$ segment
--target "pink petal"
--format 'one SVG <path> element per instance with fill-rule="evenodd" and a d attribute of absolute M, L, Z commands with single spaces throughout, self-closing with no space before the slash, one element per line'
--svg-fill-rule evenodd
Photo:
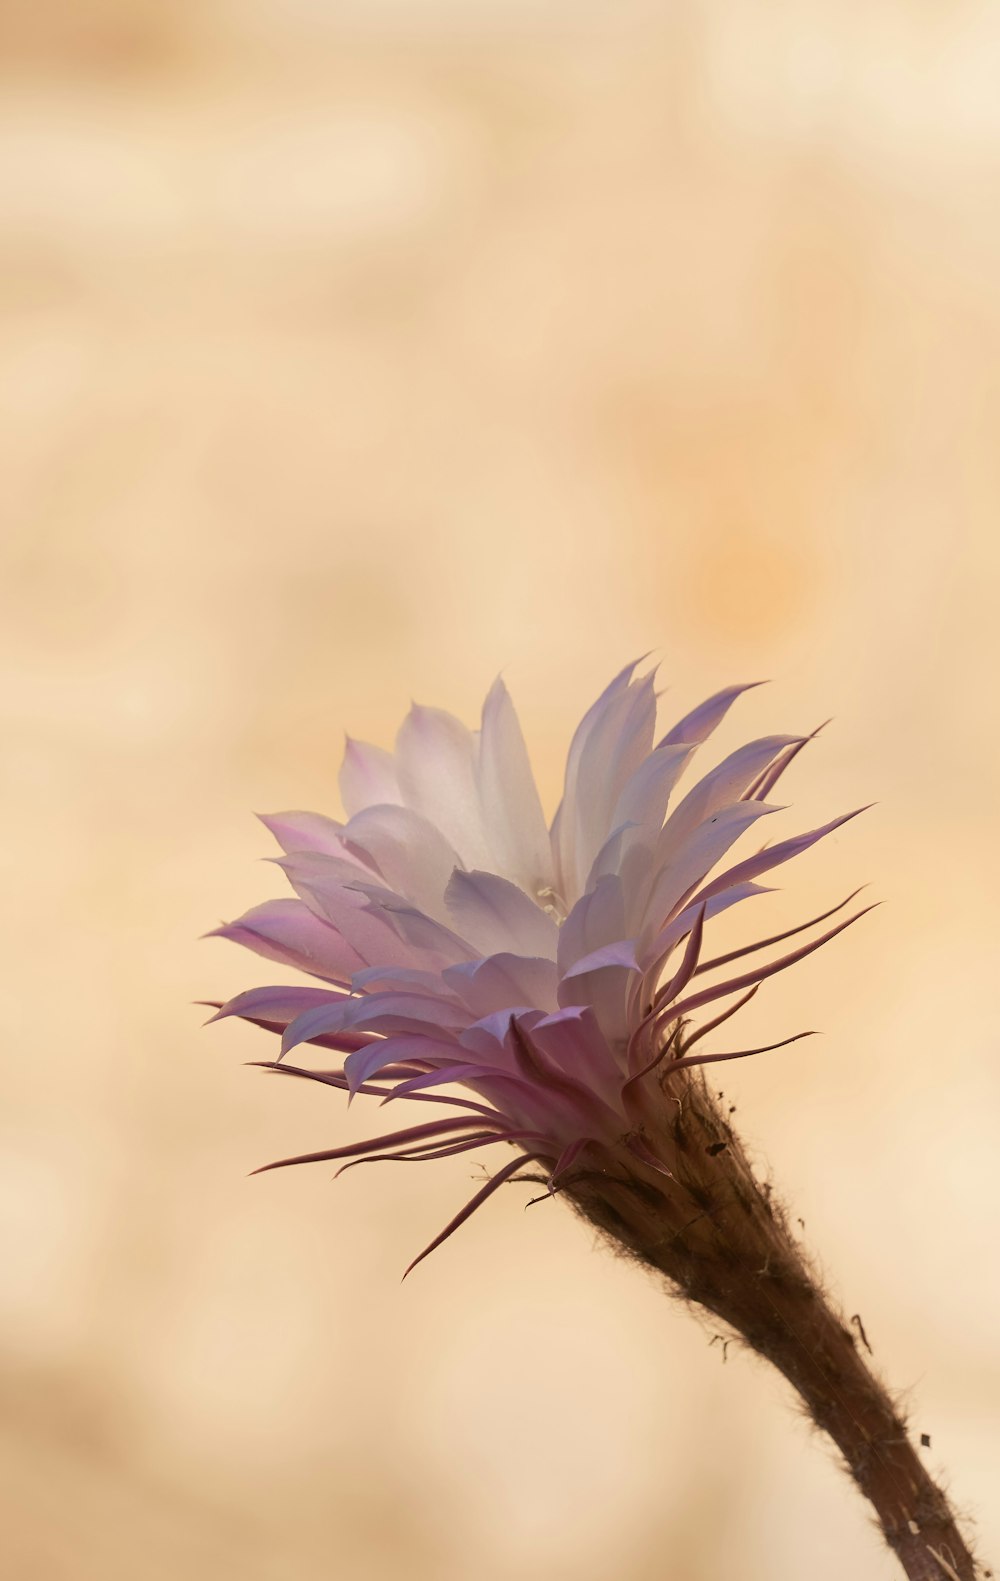
<path fill-rule="evenodd" d="M 292 899 L 271 900 L 253 908 L 238 919 L 213 931 L 213 935 L 239 943 L 265 957 L 344 985 L 350 983 L 351 975 L 363 965 L 362 959 L 342 935 L 312 912 L 303 902 Z"/>
<path fill-rule="evenodd" d="M 259 819 L 286 853 L 302 851 L 318 851 L 352 861 L 349 854 L 344 852 L 342 840 L 343 824 L 319 814 L 299 811 L 289 811 L 275 814 L 258 814 Z"/>
<path fill-rule="evenodd" d="M 756 996 L 760 989 L 761 985 L 757 984 L 752 987 L 733 1004 L 725 1009 L 708 1022 L 703 1024 L 693 1033 L 688 1033 L 684 1039 L 684 1048 L 688 1049 L 694 1044 L 715 1030 L 722 1024 L 733 1016 Z"/>
<path fill-rule="evenodd" d="M 734 885 L 706 899 L 704 891 L 698 892 L 641 953 L 641 965 L 645 972 L 652 973 L 658 962 L 661 967 L 679 942 L 689 931 L 700 906 L 705 905 L 707 921 L 742 900 L 759 895 L 774 893 L 773 889 L 750 882 Z"/>
<path fill-rule="evenodd" d="M 294 1047 L 319 1035 L 357 1029 L 382 1033 L 407 1032 L 446 1034 L 468 1024 L 468 1013 L 452 1001 L 421 994 L 401 992 L 385 992 L 353 997 L 344 997 L 339 1002 L 305 1010 L 290 1023 L 282 1040 L 282 1052 L 286 1053 Z"/>
<path fill-rule="evenodd" d="M 696 975 L 716 969 L 737 959 L 779 943 L 826 920 L 852 901 L 864 886 L 860 886 L 841 902 L 809 920 L 779 933 L 730 951 L 699 964 Z M 745 886 L 757 890 L 759 886 Z"/>
<path fill-rule="evenodd" d="M 792 838 L 765 849 L 724 872 L 711 882 L 702 893 L 701 898 L 706 899 L 735 883 L 750 880 L 802 853 L 827 835 L 869 808 L 863 806 L 835 819 L 820 828 Z"/>
<path fill-rule="evenodd" d="M 310 1045 L 334 1050 L 342 1055 L 353 1053 L 375 1041 L 374 1035 L 366 1033 L 346 1032 L 341 1034 L 326 1036 L 318 1036 L 310 1040 Z M 262 1016 L 244 1014 L 241 1018 L 249 1023 L 278 1036 L 283 1033 L 288 1023 L 284 1020 L 272 1020 Z M 202 1002 L 216 1009 L 223 1008 L 216 1002 Z M 268 1065 L 272 1062 L 250 1062 L 248 1063 Z"/>
<path fill-rule="evenodd" d="M 567 1172 L 580 1154 L 589 1144 L 591 1139 L 587 1137 L 581 1137 L 576 1139 L 567 1146 L 560 1155 L 551 1171 L 549 1181 L 550 1191 L 554 1189 L 558 1179 Z"/>
<path fill-rule="evenodd" d="M 806 737 L 799 740 L 782 752 L 772 765 L 763 770 L 756 780 L 744 792 L 744 797 L 760 800 L 766 800 L 770 792 L 786 770 L 802 750 L 807 745 L 831 722 L 827 720 Z"/>
<path fill-rule="evenodd" d="M 483 1130 L 459 1141 L 435 1146 L 425 1145 L 396 1153 L 381 1153 L 351 1160 L 336 1171 L 334 1178 L 338 1178 L 349 1169 L 377 1162 L 424 1162 L 455 1156 L 462 1153 L 501 1143 L 509 1143 L 515 1139 L 528 1138 L 538 1141 L 537 1133 L 518 1131 L 500 1133 Z"/>
<path fill-rule="evenodd" d="M 350 1086 L 344 1071 L 318 1071 L 275 1061 L 250 1062 L 258 1067 L 277 1073 L 311 1080 L 328 1085 L 339 1091 L 351 1092 Z M 456 1106 L 491 1119 L 496 1118 L 496 1111 L 465 1097 L 460 1098 L 438 1093 L 413 1092 L 404 1095 L 412 1101 L 423 1101 Z M 383 1100 L 383 1104 L 393 1097 L 400 1096 L 399 1089 L 387 1089 L 363 1083 L 354 1089 L 355 1093 L 378 1097 Z M 382 1067 L 380 1074 L 383 1080 L 398 1075 L 405 1085 L 408 1067 L 404 1066 Z"/>
<path fill-rule="evenodd" d="M 352 887 L 365 896 L 369 909 L 394 931 L 398 939 L 408 948 L 410 960 L 415 968 L 439 974 L 443 968 L 454 963 L 475 958 L 476 952 L 468 943 L 450 928 L 428 916 L 404 898 L 373 884 L 360 883 Z"/>
<path fill-rule="evenodd" d="M 868 906 L 818 938 L 777 960 L 740 976 L 697 992 L 673 1007 L 670 1018 L 677 1019 L 726 994 L 737 992 L 751 984 L 757 984 L 809 955 L 850 926 L 875 907 Z"/>
<path fill-rule="evenodd" d="M 362 968 L 353 975 L 351 982 L 352 991 L 356 994 L 370 994 L 381 991 L 417 992 L 426 995 L 448 997 L 458 1004 L 458 996 L 443 991 L 441 975 L 436 972 L 400 967 L 373 967 Z"/>
<path fill-rule="evenodd" d="M 704 902 L 698 907 L 692 922 L 683 958 L 676 973 L 657 995 L 657 1004 L 662 1005 L 670 1004 L 684 988 L 694 974 L 700 954 L 707 906 Z"/>
<path fill-rule="evenodd" d="M 411 966 L 418 969 L 439 967 L 439 955 L 426 945 L 404 938 L 399 914 L 389 911 L 389 906 L 397 906 L 400 912 L 412 911 L 411 903 L 390 892 L 382 892 L 375 874 L 370 874 L 371 883 L 336 858 L 315 851 L 281 858 L 280 866 L 288 876 L 293 888 L 311 910 L 333 925 L 355 949 L 364 963 L 373 966 Z M 458 940 L 458 958 L 452 946 L 444 957 L 448 962 L 462 957 Z M 433 942 L 441 945 L 444 930 L 437 924 Z"/>
<path fill-rule="evenodd" d="M 639 1135 L 632 1133 L 625 1138 L 626 1145 L 632 1153 L 653 1170 L 672 1179 L 676 1178 L 671 1171 L 657 1156 Z"/>
<path fill-rule="evenodd" d="M 469 1051 L 470 1057 L 496 1063 L 516 1074 L 516 1067 L 509 1036 L 512 1009 L 506 1007 L 500 1011 L 487 1014 L 458 1034 L 458 1044 Z M 542 1019 L 542 1012 L 526 1013 L 524 1018 L 527 1024 Z"/>
<path fill-rule="evenodd" d="M 339 786 L 343 805 L 350 818 L 367 807 L 376 804 L 399 804 L 402 800 L 393 755 L 383 749 L 348 737 L 346 742 L 345 753 L 339 776 Z"/>
<path fill-rule="evenodd" d="M 748 690 L 765 683 L 758 682 L 729 687 L 715 694 L 686 716 L 663 737 L 660 746 L 682 743 L 701 744 L 712 734 L 736 699 Z"/>
<path fill-rule="evenodd" d="M 646 910 L 649 922 L 660 931 L 672 915 L 742 834 L 760 818 L 781 810 L 767 804 L 755 802 L 738 802 L 732 806 L 721 809 L 697 829 L 690 839 L 678 849 L 671 848 L 654 859 L 657 873 Z M 702 900 L 710 898 L 710 889 L 702 893 Z"/>
<path fill-rule="evenodd" d="M 414 1268 L 456 1231 L 492 1194 L 520 1168 L 529 1163 L 542 1159 L 545 1155 L 537 1153 L 527 1153 L 519 1156 L 503 1167 L 454 1217 L 443 1230 L 409 1265 L 403 1275 L 404 1280 Z"/>
<path fill-rule="evenodd" d="M 482 1120 L 471 1117 L 443 1118 L 374 1138 L 335 1148 L 284 1159 L 261 1167 L 251 1173 L 256 1174 L 304 1163 L 327 1162 L 373 1152 L 402 1143 L 412 1144 L 424 1140 L 453 1134 L 459 1131 L 482 1127 Z"/>
<path fill-rule="evenodd" d="M 664 852 L 680 848 L 692 835 L 697 828 L 719 811 L 739 802 L 747 788 L 785 747 L 802 743 L 802 738 L 775 735 L 751 742 L 731 754 L 709 773 L 699 780 L 683 799 L 664 827 L 659 849 Z"/>
<path fill-rule="evenodd" d="M 526 1094 L 529 1099 L 533 1096 L 532 1085 L 519 1076 L 500 1067 L 474 1062 L 440 1065 L 431 1071 L 423 1072 L 398 1082 L 383 1101 L 383 1105 L 392 1099 L 430 1096 L 427 1090 L 438 1086 L 466 1083 L 480 1091 L 489 1086 L 497 1084 L 511 1084 L 520 1089 L 522 1099 Z M 434 1095 L 434 1101 L 443 1101 L 439 1095 Z M 499 1111 L 495 1109 L 483 1112 L 494 1113 Z M 465 1098 L 454 1101 L 466 1103 Z"/>
<path fill-rule="evenodd" d="M 239 994 L 225 1003 L 210 1020 L 216 1021 L 233 1016 L 249 1019 L 261 1018 L 268 1021 L 288 1023 L 306 1011 L 317 1010 L 327 1011 L 341 1006 L 347 998 L 346 994 L 305 986 L 277 985 L 252 989 Z"/>
<path fill-rule="evenodd" d="M 571 1051 L 571 1065 L 569 1071 L 555 1059 L 544 1037 L 536 1037 L 538 1025 L 545 1025 L 537 1021 L 530 1025 L 519 1017 L 512 1016 L 509 1025 L 509 1040 L 518 1069 L 525 1081 L 551 1099 L 553 1111 L 565 1121 L 566 1115 L 582 1115 L 589 1123 L 602 1121 L 604 1105 L 599 1086 L 587 1082 L 579 1071 L 578 1049 Z M 557 1049 L 564 1043 L 565 1025 L 561 1017 L 549 1018 L 549 1044 L 555 1043 Z M 587 1023 L 581 1013 L 576 1030 L 583 1042 L 582 1025 L 589 1025 L 597 1042 L 601 1043 L 593 1018 Z M 610 1074 L 614 1069 L 613 1062 L 604 1047 L 603 1072 Z"/>
<path fill-rule="evenodd" d="M 668 1068 L 672 1071 L 679 1069 L 748 1057 L 761 1053 L 773 1051 L 816 1034 L 812 1031 L 805 1031 L 768 1045 L 739 1051 L 684 1057 L 672 1062 Z"/>
<path fill-rule="evenodd" d="M 552 1065 L 588 1089 L 608 1108 L 617 1108 L 616 1096 L 620 1085 L 620 1068 L 601 1029 L 596 1014 L 589 1005 L 574 1005 L 565 1007 L 531 1026 L 530 1037 Z"/>
<path fill-rule="evenodd" d="M 531 1007 L 547 1010 L 556 1009 L 558 976 L 554 961 L 540 957 L 527 957 L 507 952 L 503 952 L 478 961 L 447 967 L 442 974 L 443 979 L 462 999 L 476 1019 L 504 1009 Z"/>
<path fill-rule="evenodd" d="M 455 1044 L 447 1041 L 445 1037 L 435 1037 L 428 1032 L 401 1032 L 383 1039 L 378 1039 L 345 1060 L 344 1069 L 350 1091 L 355 1094 L 362 1086 L 387 1067 L 401 1060 L 425 1063 L 456 1063 L 462 1054 Z"/>

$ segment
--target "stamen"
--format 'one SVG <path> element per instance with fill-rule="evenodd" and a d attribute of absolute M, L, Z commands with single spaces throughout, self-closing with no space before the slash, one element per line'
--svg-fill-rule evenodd
<path fill-rule="evenodd" d="M 562 896 L 551 886 L 541 886 L 537 888 L 535 897 L 540 907 L 559 924 L 565 921 L 568 914 L 568 907 Z"/>

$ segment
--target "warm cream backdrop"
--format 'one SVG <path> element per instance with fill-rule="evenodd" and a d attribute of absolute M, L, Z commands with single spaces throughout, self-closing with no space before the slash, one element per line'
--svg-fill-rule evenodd
<path fill-rule="evenodd" d="M 257 1162 L 345 1137 L 375 1118 L 241 1067 L 272 1047 L 249 1027 L 202 1030 L 191 1003 L 277 974 L 200 932 L 276 889 L 251 808 L 335 807 L 342 729 L 388 741 L 412 694 L 472 717 L 499 667 L 515 692 L 551 805 L 570 724 L 625 658 L 655 647 L 677 711 L 730 680 L 768 676 L 721 739 L 837 721 L 789 778 L 787 832 L 874 797 L 879 807 L 787 874 L 792 896 L 759 903 L 783 922 L 867 879 L 890 904 L 757 1000 L 746 1029 L 776 1037 L 811 1024 L 826 1035 L 732 1072 L 725 1086 L 875 1348 L 994 1557 L 1000 1554 L 997 1191 L 996 907 L 1000 22 L 973 3 L 582 5 L 543 0 L 250 0 L 163 5 L 151 0 L 8 1 L 0 17 L 4 872 L 0 1519 L 11 1581 L 838 1581 L 893 1576 L 854 1497 L 773 1378 L 717 1345 L 640 1274 L 602 1254 L 556 1203 L 524 1211 L 513 1187 L 401 1288 L 401 1268 L 470 1191 L 470 1166 L 246 1177 Z"/>

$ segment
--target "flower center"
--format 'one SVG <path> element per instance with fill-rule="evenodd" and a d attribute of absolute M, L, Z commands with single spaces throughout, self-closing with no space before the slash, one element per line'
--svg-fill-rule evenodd
<path fill-rule="evenodd" d="M 551 916 L 560 924 L 565 921 L 568 914 L 568 908 L 562 896 L 552 886 L 539 886 L 536 891 L 536 900 L 543 910 Z"/>

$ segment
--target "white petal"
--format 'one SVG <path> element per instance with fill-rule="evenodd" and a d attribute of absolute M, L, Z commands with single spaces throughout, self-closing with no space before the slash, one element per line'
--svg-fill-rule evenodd
<path fill-rule="evenodd" d="M 660 848 L 664 854 L 670 849 L 678 849 L 697 827 L 721 809 L 737 803 L 759 775 L 785 747 L 800 742 L 802 738 L 784 735 L 774 735 L 750 742 L 732 753 L 694 785 L 673 813 L 664 828 Z"/>
<path fill-rule="evenodd" d="M 427 914 L 445 920 L 444 892 L 453 871 L 461 865 L 459 857 L 434 824 L 409 808 L 400 806 L 373 806 L 355 815 L 344 828 L 344 839 L 372 858 L 390 889 L 412 901 Z"/>
<path fill-rule="evenodd" d="M 626 910 L 626 931 L 639 928 L 653 877 L 652 856 L 672 790 L 695 749 L 686 745 L 659 747 L 647 757 L 631 775 L 620 793 L 612 817 L 613 831 L 600 850 L 586 879 L 584 892 L 594 888 L 599 879 L 607 873 L 617 872 L 622 879 Z"/>
<path fill-rule="evenodd" d="M 615 807 L 612 821 L 614 826 L 632 823 L 644 830 L 650 829 L 658 831 L 662 825 L 670 796 L 674 787 L 690 760 L 693 750 L 688 744 L 662 745 L 647 756 L 631 775 L 622 790 Z"/>
<path fill-rule="evenodd" d="M 558 877 L 561 886 L 573 878 L 576 867 L 576 815 L 575 810 L 576 790 L 582 755 L 593 733 L 600 729 L 602 721 L 628 686 L 633 673 L 639 661 L 635 660 L 624 667 L 587 711 L 574 732 L 567 756 L 563 797 L 553 821 L 551 836 Z"/>
<path fill-rule="evenodd" d="M 587 955 L 606 945 L 618 942 L 624 937 L 624 905 L 620 880 L 613 874 L 602 878 L 593 891 L 584 896 L 576 903 L 559 931 L 558 962 L 561 975 L 565 974 L 570 967 Z"/>
<path fill-rule="evenodd" d="M 469 868 L 488 869 L 492 860 L 483 828 L 477 777 L 477 738 L 457 718 L 442 710 L 413 705 L 397 736 L 396 759 L 400 787 L 404 803 L 436 825 Z"/>
<path fill-rule="evenodd" d="M 393 755 L 382 748 L 348 737 L 339 777 L 339 786 L 344 807 L 349 817 L 372 805 L 381 804 L 398 804 L 402 802 Z"/>
<path fill-rule="evenodd" d="M 498 677 L 484 702 L 479 750 L 478 777 L 485 833 L 493 856 L 491 868 L 521 885 L 531 896 L 553 886 L 553 870 L 548 831 L 520 725 L 506 686 Z"/>
<path fill-rule="evenodd" d="M 616 678 L 587 713 L 574 736 L 568 758 L 563 799 L 553 829 L 561 892 L 570 902 L 582 892 L 589 869 L 611 830 L 615 805 L 626 782 L 652 748 L 656 706 L 653 679 L 650 675 L 633 682 L 629 678 L 635 665 L 631 665 Z"/>
<path fill-rule="evenodd" d="M 553 918 L 532 901 L 519 887 L 496 875 L 480 871 L 455 871 L 446 891 L 446 904 L 458 930 L 483 956 L 504 952 L 555 958 L 558 939 L 558 930 Z"/>
<path fill-rule="evenodd" d="M 578 961 L 563 974 L 564 978 L 569 978 L 607 967 L 620 967 L 630 970 L 639 970 L 639 963 L 636 956 L 636 940 L 626 939 L 604 945 L 591 952 Z"/>
<path fill-rule="evenodd" d="M 616 876 L 610 875 L 601 879 L 595 889 L 577 902 L 560 931 L 559 950 L 560 983 L 558 995 L 561 1006 L 591 1004 L 605 1038 L 619 1044 L 627 1037 L 626 994 L 632 974 L 629 968 L 618 964 L 603 965 L 589 971 L 566 977 L 571 967 L 589 955 L 607 946 L 618 944 L 623 939 L 625 911 L 621 881 Z"/>

